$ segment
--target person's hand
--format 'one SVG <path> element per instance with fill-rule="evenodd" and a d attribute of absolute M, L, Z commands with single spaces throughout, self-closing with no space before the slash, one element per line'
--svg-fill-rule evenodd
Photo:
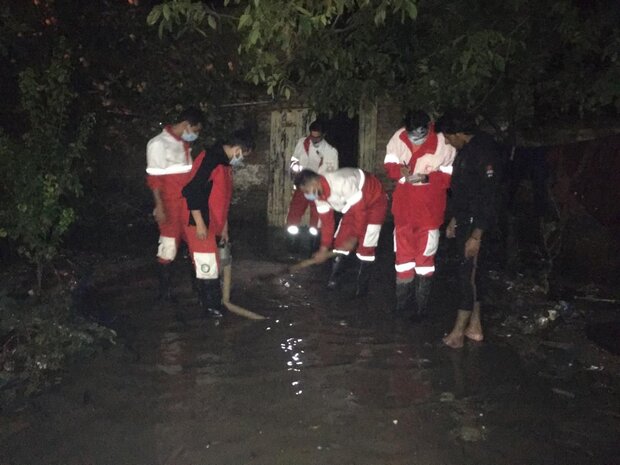
<path fill-rule="evenodd" d="M 197 224 L 196 227 L 196 237 L 200 240 L 206 240 L 208 234 L 208 230 L 205 224 L 203 223 L 201 224 Z"/>
<path fill-rule="evenodd" d="M 225 227 L 222 232 L 221 236 L 220 237 L 220 243 L 225 245 L 226 244 L 229 242 L 229 236 L 228 229 L 229 228 Z"/>
<path fill-rule="evenodd" d="M 452 239 L 456 237 L 456 219 L 452 218 L 449 223 L 446 229 L 446 237 L 450 239 Z"/>
<path fill-rule="evenodd" d="M 158 224 L 162 224 L 166 222 L 166 216 L 165 211 L 163 205 L 156 205 L 155 209 L 153 211 L 153 215 L 155 220 Z"/>
<path fill-rule="evenodd" d="M 313 260 L 318 264 L 323 263 L 328 260 L 331 256 L 329 249 L 325 247 L 321 246 L 318 251 L 313 254 Z"/>
<path fill-rule="evenodd" d="M 465 248 L 464 252 L 465 258 L 473 258 L 477 256 L 479 252 L 481 240 L 472 236 L 467 240 L 465 244 Z"/>
<path fill-rule="evenodd" d="M 429 176 L 421 173 L 414 173 L 407 177 L 407 182 L 412 183 L 410 184 L 425 183 L 429 183 Z"/>
<path fill-rule="evenodd" d="M 411 173 L 409 166 L 405 164 L 402 164 L 400 170 L 401 176 L 406 177 L 408 177 Z"/>

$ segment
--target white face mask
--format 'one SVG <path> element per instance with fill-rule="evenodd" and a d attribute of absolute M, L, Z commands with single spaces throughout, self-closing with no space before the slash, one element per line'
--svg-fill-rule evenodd
<path fill-rule="evenodd" d="M 412 144 L 417 145 L 422 145 L 426 141 L 429 131 L 427 127 L 422 126 L 414 129 L 408 132 L 408 137 Z"/>
<path fill-rule="evenodd" d="M 409 139 L 412 143 L 413 144 L 417 146 L 421 145 L 426 141 L 427 137 L 425 136 L 421 138 L 417 138 L 410 135 L 409 134 Z"/>
<path fill-rule="evenodd" d="M 244 156 L 241 150 L 229 161 L 230 165 L 234 167 L 238 167 L 243 165 Z"/>

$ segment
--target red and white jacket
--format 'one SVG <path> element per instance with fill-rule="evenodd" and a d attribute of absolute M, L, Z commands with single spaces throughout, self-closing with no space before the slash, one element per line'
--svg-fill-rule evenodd
<path fill-rule="evenodd" d="M 387 174 L 391 179 L 398 181 L 393 196 L 392 211 L 396 224 L 409 224 L 420 228 L 437 229 L 443 222 L 446 205 L 447 191 L 450 185 L 452 166 L 456 152 L 454 148 L 446 142 L 443 134 L 435 132 L 432 125 L 428 137 L 422 145 L 416 146 L 409 140 L 406 128 L 401 128 L 393 135 L 388 144 L 384 161 L 384 167 Z M 411 184 L 401 174 L 402 166 L 407 166 L 412 174 L 427 174 L 430 182 Z"/>
<path fill-rule="evenodd" d="M 183 199 L 181 191 L 190 179 L 190 174 L 192 167 L 192 161 L 189 144 L 173 134 L 168 125 L 161 133 L 150 140 L 147 145 L 147 183 L 151 190 L 160 190 L 162 199 L 171 201 Z"/>
<path fill-rule="evenodd" d="M 320 179 L 322 193 L 315 202 L 322 223 L 321 234 L 321 246 L 330 248 L 334 237 L 335 222 L 332 210 L 345 214 L 350 211 L 369 209 L 382 196 L 387 196 L 380 181 L 373 175 L 356 168 L 343 168 L 334 172 L 323 175 Z M 366 224 L 360 224 L 359 228 L 366 228 Z"/>
<path fill-rule="evenodd" d="M 311 170 L 321 175 L 338 170 L 339 165 L 338 156 L 338 151 L 325 140 L 323 139 L 316 147 L 313 145 L 310 137 L 300 138 L 297 143 L 293 154 L 291 158 L 290 168 L 294 173 L 299 172 L 303 169 Z"/>

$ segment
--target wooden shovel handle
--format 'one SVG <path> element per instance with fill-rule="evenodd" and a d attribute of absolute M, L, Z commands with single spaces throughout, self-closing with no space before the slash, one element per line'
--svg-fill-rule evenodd
<path fill-rule="evenodd" d="M 291 266 L 289 269 L 290 273 L 291 272 L 301 271 L 300 270 L 320 263 L 313 258 L 309 259 L 303 260 L 296 264 Z M 330 252 L 328 258 L 331 258 L 337 255 L 335 252 Z"/>

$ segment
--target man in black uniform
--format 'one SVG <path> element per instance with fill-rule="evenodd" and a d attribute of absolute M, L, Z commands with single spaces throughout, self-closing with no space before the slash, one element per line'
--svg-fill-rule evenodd
<path fill-rule="evenodd" d="M 484 234 L 496 221 L 497 213 L 498 185 L 500 157 L 499 148 L 490 135 L 476 130 L 472 120 L 465 115 L 455 112 L 451 112 L 444 115 L 437 123 L 437 131 L 442 132 L 447 142 L 457 149 L 451 183 L 451 193 L 447 208 L 447 216 L 450 220 L 446 230 L 447 238 L 456 238 L 460 262 L 459 269 L 459 286 L 460 302 L 454 328 L 442 341 L 451 348 L 459 348 L 463 346 L 465 337 L 475 341 L 483 341 L 483 334 L 480 317 L 480 297 L 478 258 Z"/>

